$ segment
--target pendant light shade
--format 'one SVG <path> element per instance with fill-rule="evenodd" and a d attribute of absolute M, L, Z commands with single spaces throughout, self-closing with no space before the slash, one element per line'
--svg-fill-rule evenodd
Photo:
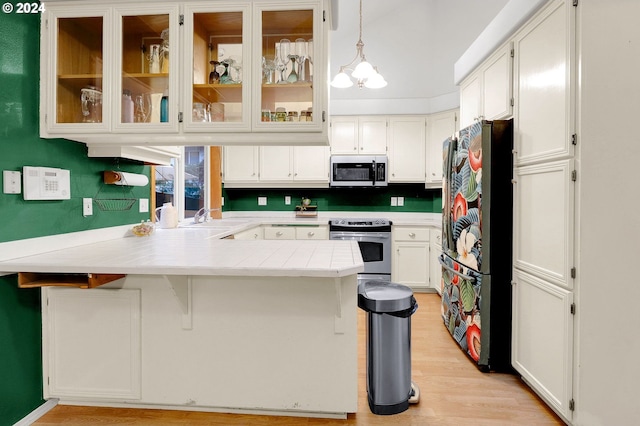
<path fill-rule="evenodd" d="M 356 45 L 356 57 L 348 64 L 340 67 L 340 71 L 333 79 L 330 84 L 334 87 L 339 88 L 347 88 L 353 86 L 352 78 L 356 80 L 359 88 L 365 87 L 370 88 L 380 88 L 385 87 L 387 83 L 382 76 L 377 72 L 377 68 L 373 66 L 367 61 L 363 52 L 364 43 L 362 41 L 362 0 L 360 0 L 360 8 L 359 12 L 360 18 L 360 28 L 359 39 Z M 346 72 L 346 70 L 351 70 L 351 78 Z"/>

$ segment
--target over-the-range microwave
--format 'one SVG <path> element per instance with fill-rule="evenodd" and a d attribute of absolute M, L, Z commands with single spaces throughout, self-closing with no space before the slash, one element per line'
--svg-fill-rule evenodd
<path fill-rule="evenodd" d="M 353 156 L 331 156 L 330 165 L 330 186 L 335 187 L 352 187 L 356 186 L 361 187 L 376 187 L 387 186 L 387 178 L 388 168 L 386 156 L 366 156 L 357 155 Z"/>

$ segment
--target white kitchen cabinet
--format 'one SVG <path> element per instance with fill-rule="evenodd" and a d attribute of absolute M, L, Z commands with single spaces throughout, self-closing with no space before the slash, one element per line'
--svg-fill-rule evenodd
<path fill-rule="evenodd" d="M 243 144 L 252 145 L 286 144 L 291 145 L 328 145 L 328 124 L 326 118 L 328 87 L 326 83 L 326 53 L 331 14 L 328 0 L 294 0 L 285 3 L 267 0 L 235 2 L 194 0 L 190 2 L 162 0 L 154 2 L 99 2 L 95 0 L 63 1 L 50 0 L 43 3 L 41 58 L 41 112 L 40 133 L 45 139 L 62 137 L 88 144 L 140 146 L 211 145 Z M 313 84 L 308 80 L 287 84 L 269 84 L 263 81 L 262 60 L 274 58 L 276 44 L 281 38 L 314 40 Z M 298 112 L 313 108 L 312 120 L 296 121 L 262 121 L 262 110 L 274 111 L 280 106 Z M 229 78 L 215 78 L 211 61 L 221 60 L 225 51 L 236 53 Z M 198 103 L 211 106 L 211 120 L 199 121 L 193 113 Z M 134 105 L 133 120 L 123 111 L 123 95 L 130 92 Z M 167 114 L 160 114 L 161 98 L 167 97 Z"/>
<path fill-rule="evenodd" d="M 513 274 L 512 297 L 513 304 L 512 325 L 513 332 L 512 345 L 512 365 L 543 399 L 557 411 L 567 418 L 571 417 L 570 402 L 572 398 L 573 366 L 573 292 L 564 289 L 516 269 Z"/>
<path fill-rule="evenodd" d="M 387 151 L 387 136 L 388 118 L 385 116 L 336 116 L 331 118 L 331 127 L 330 142 L 332 155 L 386 155 Z"/>
<path fill-rule="evenodd" d="M 458 129 L 458 110 L 451 110 L 443 112 L 432 114 L 427 117 L 427 139 L 426 148 L 427 152 L 426 163 L 426 174 L 425 187 L 430 188 L 441 188 L 443 179 L 443 142 L 449 137 L 455 134 Z"/>
<path fill-rule="evenodd" d="M 271 240 L 293 240 L 297 239 L 300 240 L 307 239 L 316 240 L 318 239 L 323 240 L 327 240 L 329 236 L 328 231 L 328 226 L 324 225 L 312 226 L 301 226 L 299 227 L 287 225 L 283 226 L 272 225 L 264 227 L 264 239 Z"/>
<path fill-rule="evenodd" d="M 225 186 L 229 186 L 245 184 L 254 184 L 258 182 L 258 177 L 259 173 L 258 166 L 258 147 L 248 146 L 225 146 L 223 150 L 223 178 Z"/>
<path fill-rule="evenodd" d="M 507 118 L 512 115 L 513 81 L 513 48 L 511 43 L 506 43 L 487 59 L 468 77 L 461 83 L 460 92 L 461 96 L 460 107 L 460 128 L 464 128 L 476 121 L 483 119 L 490 120 Z"/>
<path fill-rule="evenodd" d="M 417 182 L 421 183 L 425 181 L 426 139 L 426 132 L 427 120 L 426 116 L 389 116 L 388 147 L 388 160 L 390 172 L 388 178 L 389 183 L 400 182 Z"/>
<path fill-rule="evenodd" d="M 439 262 L 439 258 L 442 252 L 442 230 L 439 228 L 430 228 L 430 255 L 429 260 L 430 266 L 429 270 L 430 276 L 430 287 L 436 290 L 438 294 L 442 295 L 442 268 Z"/>
<path fill-rule="evenodd" d="M 429 244 L 430 236 L 428 227 L 404 226 L 398 226 L 394 225 L 392 228 L 392 281 L 409 286 L 415 290 L 423 291 L 429 289 L 430 285 L 430 263 L 429 258 L 430 252 L 430 248 Z"/>
<path fill-rule="evenodd" d="M 98 400 L 135 401 L 141 398 L 141 302 L 139 290 L 77 289 L 48 287 L 43 289 L 43 325 L 45 329 L 43 336 L 43 356 L 44 398 L 92 398 Z"/>
<path fill-rule="evenodd" d="M 264 231 L 261 225 L 253 228 L 238 232 L 234 234 L 234 239 L 243 240 L 249 239 L 252 240 L 259 240 L 264 239 Z"/>
<path fill-rule="evenodd" d="M 277 188 L 284 187 L 288 188 L 301 187 L 329 187 L 329 148 L 325 146 L 306 146 L 302 147 L 274 146 L 251 147 L 247 146 L 226 146 L 223 155 L 224 184 L 226 188 L 250 187 Z"/>

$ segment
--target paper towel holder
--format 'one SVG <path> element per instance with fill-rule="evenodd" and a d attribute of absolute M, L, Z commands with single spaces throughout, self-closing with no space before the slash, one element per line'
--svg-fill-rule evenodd
<path fill-rule="evenodd" d="M 110 184 L 132 186 L 146 186 L 149 182 L 149 178 L 145 175 L 126 172 L 109 170 L 105 170 L 103 173 L 103 182 L 106 184 Z"/>

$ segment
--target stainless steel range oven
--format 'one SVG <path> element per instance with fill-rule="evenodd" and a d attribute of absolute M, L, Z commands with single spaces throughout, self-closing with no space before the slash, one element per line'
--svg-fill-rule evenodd
<path fill-rule="evenodd" d="M 354 240 L 358 242 L 364 263 L 364 271 L 358 275 L 358 282 L 367 279 L 377 279 L 387 281 L 391 281 L 391 221 L 386 219 L 352 218 L 337 218 L 329 220 L 330 231 L 329 236 L 330 240 Z"/>

